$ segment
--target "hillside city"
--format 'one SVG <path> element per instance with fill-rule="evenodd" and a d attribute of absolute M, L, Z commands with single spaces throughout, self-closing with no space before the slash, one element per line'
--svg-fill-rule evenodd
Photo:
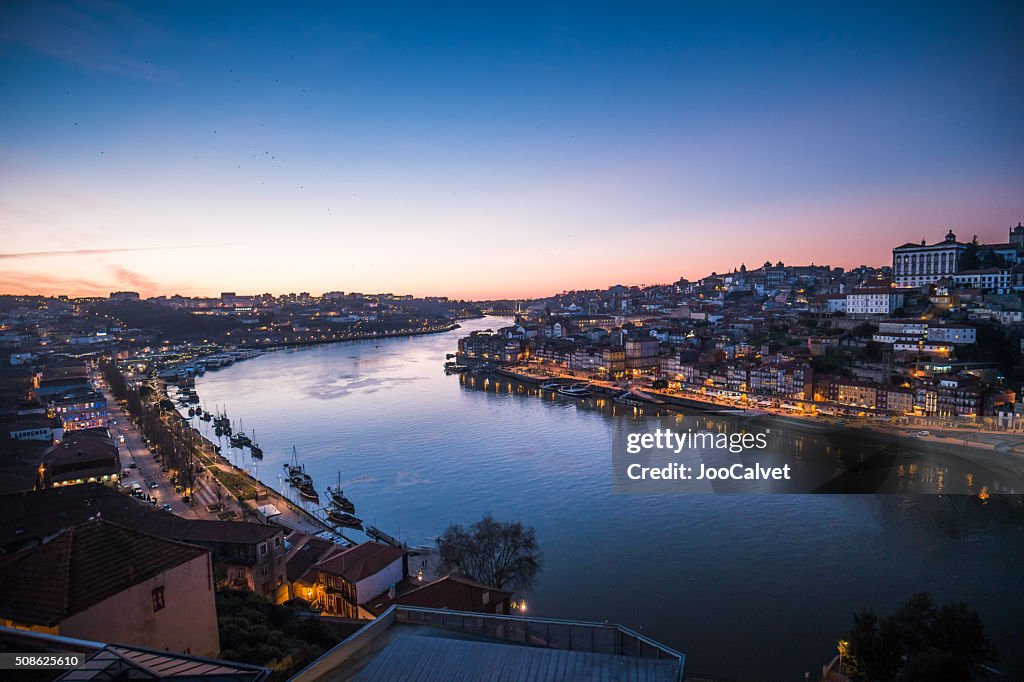
<path fill-rule="evenodd" d="M 125 642 L 169 657 L 220 657 L 238 679 L 265 679 L 272 674 L 314 680 L 327 670 L 344 671 L 348 639 L 386 614 L 389 621 L 442 623 L 444 611 L 524 617 L 527 605 L 514 590 L 443 571 L 430 547 L 414 548 L 371 526 L 369 542 L 350 542 L 336 528 L 352 522 L 339 487 L 332 515 L 316 514 L 233 465 L 194 426 L 194 418 L 228 429 L 228 417 L 200 406 L 192 388 L 197 375 L 282 348 L 452 331 L 462 320 L 494 314 L 498 326 L 462 336 L 444 368 L 450 372 L 498 373 L 528 383 L 555 382 L 587 396 L 591 386 L 631 400 L 693 408 L 715 406 L 897 429 L 940 441 L 948 429 L 967 445 L 1006 453 L 1005 436 L 1024 429 L 1024 226 L 1017 224 L 1005 243 L 987 244 L 947 234 L 893 247 L 891 264 L 844 269 L 825 265 L 745 264 L 692 281 L 567 292 L 540 299 L 476 301 L 347 292 L 142 298 L 137 292 L 114 292 L 104 299 L 8 295 L 0 299 L 0 341 L 6 361 L 0 376 L 0 577 L 0 626 L 94 642 Z M 640 656 L 682 673 L 683 656 L 627 629 L 605 624 L 617 641 L 633 641 Z M 82 645 L 84 655 L 132 656 L 110 647 Z M 548 647 L 577 627 L 567 623 L 556 637 L 548 623 Z M 291 481 L 302 492 L 303 469 L 296 462 Z M 843 679 L 829 667 L 822 678 Z M 254 458 L 259 446 L 245 435 Z M 246 634 L 257 622 L 261 635 Z"/>

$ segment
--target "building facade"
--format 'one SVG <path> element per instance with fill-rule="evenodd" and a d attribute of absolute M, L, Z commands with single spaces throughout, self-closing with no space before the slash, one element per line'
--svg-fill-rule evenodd
<path fill-rule="evenodd" d="M 923 240 L 918 244 L 905 244 L 893 249 L 893 273 L 897 287 L 917 287 L 930 284 L 953 275 L 960 270 L 960 259 L 968 245 L 957 241 L 956 235 L 950 230 L 942 242 L 929 245 Z"/>

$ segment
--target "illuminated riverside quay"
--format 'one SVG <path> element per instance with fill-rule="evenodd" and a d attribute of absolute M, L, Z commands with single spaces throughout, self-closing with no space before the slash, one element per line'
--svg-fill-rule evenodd
<path fill-rule="evenodd" d="M 580 402 L 520 383 L 484 375 L 445 375 L 441 366 L 461 334 L 508 324 L 506 319 L 464 321 L 460 331 L 419 337 L 365 341 L 270 353 L 199 378 L 195 388 L 208 408 L 218 404 L 257 433 L 264 459 L 250 460 L 246 449 L 224 452 L 281 490 L 282 464 L 290 461 L 293 447 L 322 492 L 341 472 L 342 486 L 364 520 L 414 545 L 426 543 L 452 522 L 470 523 L 486 511 L 535 526 L 546 561 L 536 589 L 526 595 L 531 615 L 616 622 L 638 629 L 687 654 L 689 675 L 749 679 L 797 679 L 833 656 L 835 640 L 849 628 L 851 613 L 867 607 L 886 612 L 916 591 L 929 590 L 939 602 L 964 600 L 977 610 L 1002 653 L 999 665 L 1013 679 L 1024 675 L 1024 657 L 1014 646 L 1024 594 L 1018 571 L 1024 560 L 1024 542 L 1018 498 L 994 495 L 985 502 L 977 497 L 984 486 L 1001 486 L 1000 475 L 954 459 L 912 462 L 899 482 L 907 492 L 956 491 L 974 495 L 638 495 L 613 493 L 609 457 L 614 433 L 658 412 L 597 397 Z M 794 443 L 811 443 L 815 434 L 793 432 Z"/>

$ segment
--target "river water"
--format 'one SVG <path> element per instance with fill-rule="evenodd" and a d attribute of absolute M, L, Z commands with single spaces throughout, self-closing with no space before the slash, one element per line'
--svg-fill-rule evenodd
<path fill-rule="evenodd" d="M 469 330 L 499 327 L 508 321 L 494 318 L 467 321 L 459 331 L 420 337 L 354 342 L 270 353 L 206 375 L 197 381 L 197 391 L 207 409 L 223 408 L 254 435 L 266 454 L 260 463 L 225 445 L 224 451 L 266 483 L 288 492 L 280 476 L 294 449 L 321 491 L 339 479 L 361 518 L 414 546 L 427 543 L 450 523 L 471 523 L 485 513 L 535 526 L 545 563 L 536 587 L 525 596 L 530 616 L 618 622 L 686 653 L 688 674 L 743 680 L 799 680 L 833 657 L 836 639 L 852 626 L 852 613 L 868 606 L 883 614 L 916 591 L 928 591 L 939 601 L 962 600 L 979 610 L 990 635 L 1003 653 L 998 666 L 1013 679 L 1024 679 L 1024 654 L 1018 646 L 1024 609 L 1024 539 L 1019 498 L 995 495 L 984 501 L 976 495 L 638 495 L 612 492 L 610 457 L 613 432 L 644 417 L 631 408 L 545 396 L 506 381 L 442 372 L 444 357 Z M 997 475 L 960 462 L 923 462 L 908 489 L 974 491 L 1001 484 Z"/>

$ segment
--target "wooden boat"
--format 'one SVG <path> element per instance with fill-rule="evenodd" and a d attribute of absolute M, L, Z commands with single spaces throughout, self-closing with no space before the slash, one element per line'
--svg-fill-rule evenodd
<path fill-rule="evenodd" d="M 295 446 L 293 445 L 292 461 L 291 464 L 285 463 L 282 465 L 287 471 L 289 479 L 295 477 L 293 476 L 304 474 L 303 466 L 298 463 L 297 458 L 297 452 Z"/>
<path fill-rule="evenodd" d="M 335 525 L 356 528 L 362 528 L 362 522 L 359 518 L 347 513 L 332 509 L 327 514 L 327 520 Z"/>
<path fill-rule="evenodd" d="M 355 509 L 354 505 L 349 499 L 344 496 L 341 486 L 340 470 L 338 476 L 337 486 L 333 488 L 328 485 L 327 492 L 330 500 L 335 509 L 345 512 L 354 513 Z"/>

